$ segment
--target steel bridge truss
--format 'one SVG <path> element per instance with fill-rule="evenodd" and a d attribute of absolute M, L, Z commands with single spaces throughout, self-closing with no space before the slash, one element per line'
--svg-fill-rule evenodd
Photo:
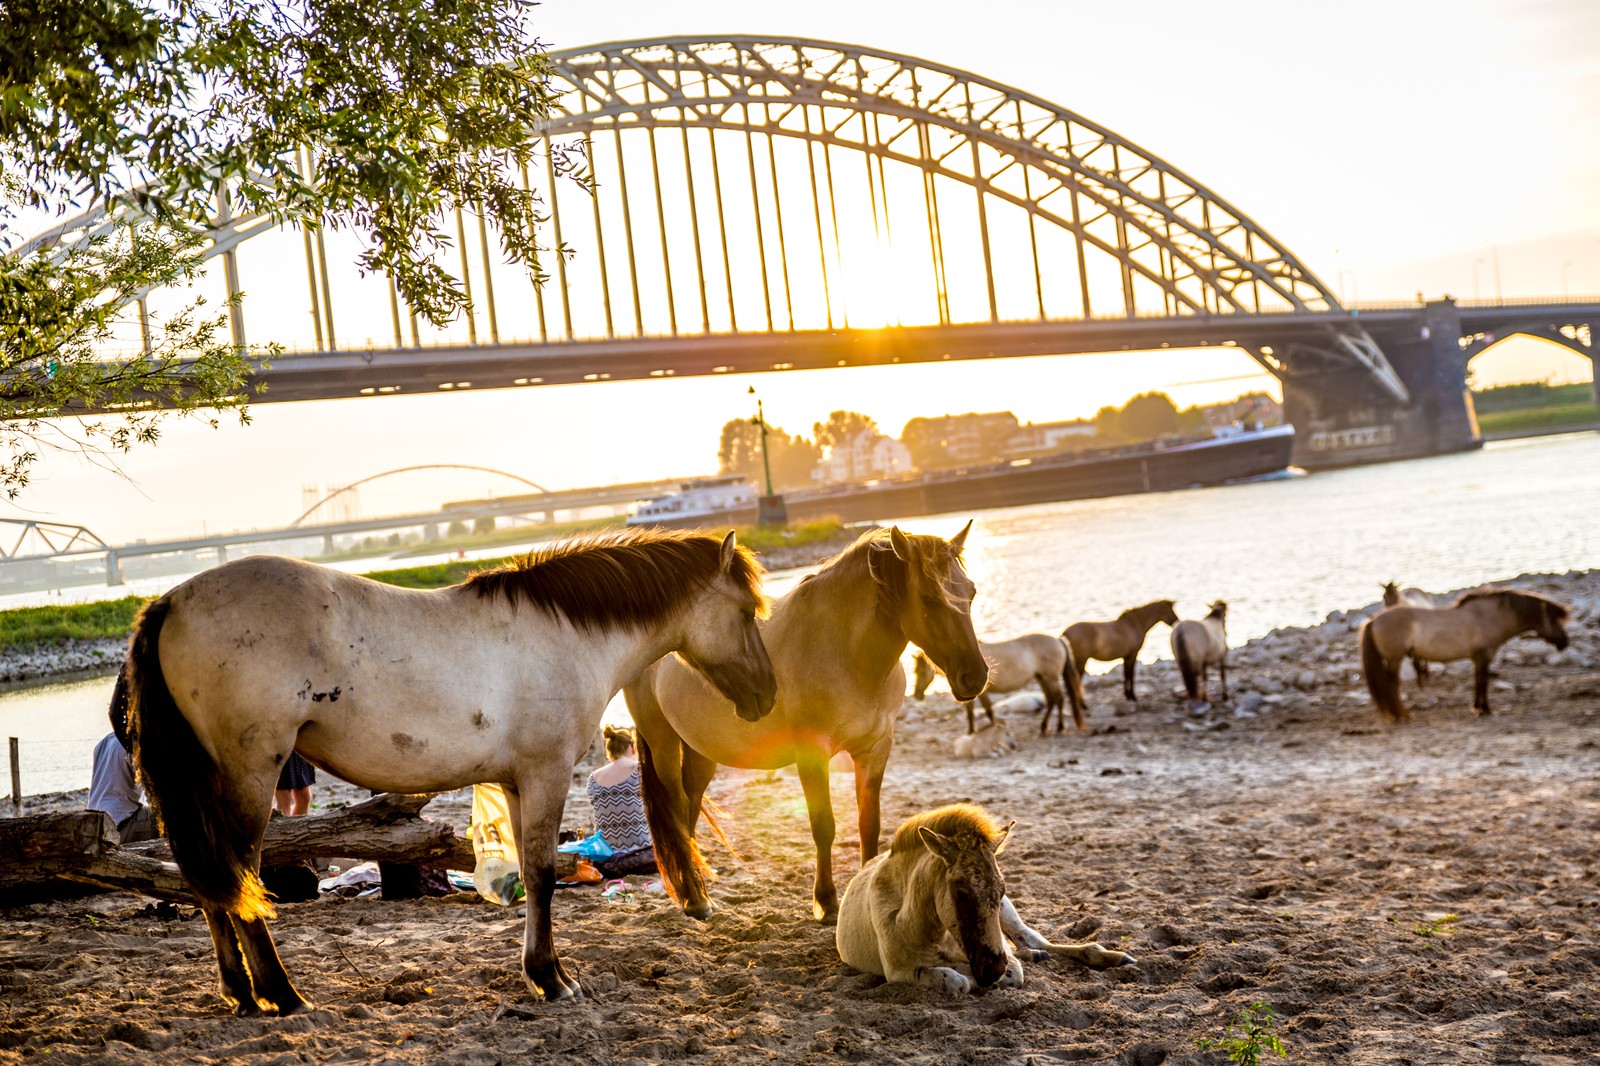
<path fill-rule="evenodd" d="M 547 124 L 533 132 L 544 165 L 520 176 L 547 200 L 551 237 L 579 256 L 555 256 L 554 284 L 534 288 L 532 301 L 509 291 L 503 275 L 497 301 L 489 231 L 477 220 L 481 266 L 470 262 L 467 222 L 457 211 L 461 277 L 474 306 L 466 321 L 472 344 L 571 342 L 607 338 L 782 332 L 840 327 L 1311 313 L 1321 322 L 1281 349 L 1239 344 L 1280 377 L 1363 367 L 1378 388 L 1404 403 L 1408 392 L 1376 343 L 1354 322 L 1326 323 L 1342 310 L 1332 292 L 1272 235 L 1212 191 L 1114 132 L 1038 97 L 970 73 L 901 55 L 802 39 L 684 37 L 616 43 L 549 54 L 554 79 L 569 86 Z M 318 351 L 338 351 L 323 234 L 305 233 L 308 286 Z M 231 215 L 223 197 L 207 254 L 224 256 L 229 292 L 238 292 L 236 248 L 272 226 L 269 219 Z M 895 308 L 860 306 L 862 262 L 872 274 L 904 273 Z M 421 346 L 415 316 L 405 313 L 389 285 L 395 349 Z M 40 236 L 32 244 L 70 240 L 109 226 L 104 210 Z M 595 189 L 560 181 L 558 159 L 582 151 Z M 233 309 L 234 340 L 244 344 L 243 312 Z"/>

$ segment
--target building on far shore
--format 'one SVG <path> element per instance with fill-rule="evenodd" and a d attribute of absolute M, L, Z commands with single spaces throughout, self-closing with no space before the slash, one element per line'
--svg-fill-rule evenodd
<path fill-rule="evenodd" d="M 910 450 L 901 442 L 871 430 L 861 429 L 852 434 L 839 444 L 828 448 L 812 473 L 813 479 L 824 484 L 862 481 L 911 472 L 912 466 Z"/>
<path fill-rule="evenodd" d="M 1064 421 L 1025 424 L 1020 426 L 1005 440 L 1006 458 L 1032 458 L 1059 453 L 1075 445 L 1085 446 L 1092 442 L 1097 432 L 1095 423 L 1091 420 L 1076 419 Z"/>

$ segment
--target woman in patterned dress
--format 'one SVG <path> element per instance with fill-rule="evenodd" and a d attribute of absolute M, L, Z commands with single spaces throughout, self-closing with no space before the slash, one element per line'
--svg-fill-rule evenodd
<path fill-rule="evenodd" d="M 612 878 L 632 873 L 656 873 L 656 864 L 641 794 L 639 772 L 632 729 L 607 725 L 604 730 L 604 741 L 608 763 L 590 774 L 588 788 L 596 829 L 614 853 L 596 865 L 605 877 Z"/>

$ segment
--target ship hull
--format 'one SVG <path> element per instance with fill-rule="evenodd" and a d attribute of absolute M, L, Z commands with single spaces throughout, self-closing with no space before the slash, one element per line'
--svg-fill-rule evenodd
<path fill-rule="evenodd" d="M 1023 465 L 1001 464 L 825 490 L 806 490 L 785 495 L 789 520 L 795 523 L 829 517 L 853 523 L 1218 485 L 1272 474 L 1288 468 L 1294 444 L 1292 427 L 1283 427 L 1172 447 L 1124 451 L 1072 461 L 1036 461 Z M 671 523 L 680 529 L 752 525 L 756 519 L 755 506 Z"/>

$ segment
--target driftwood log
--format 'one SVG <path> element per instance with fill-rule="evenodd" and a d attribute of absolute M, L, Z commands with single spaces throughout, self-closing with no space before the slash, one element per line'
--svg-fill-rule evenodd
<path fill-rule="evenodd" d="M 48 897 L 47 883 L 59 879 L 180 902 L 195 902 L 163 839 L 120 847 L 110 817 L 100 812 L 72 811 L 0 820 L 0 897 L 26 888 L 29 898 Z M 465 870 L 473 870 L 475 859 L 471 843 L 447 823 L 424 820 L 419 813 L 432 796 L 382 794 L 354 806 L 294 818 L 273 817 L 265 833 L 262 848 L 264 865 L 278 865 L 322 857 L 338 857 Z M 557 877 L 567 876 L 574 870 L 574 856 L 557 853 Z"/>

